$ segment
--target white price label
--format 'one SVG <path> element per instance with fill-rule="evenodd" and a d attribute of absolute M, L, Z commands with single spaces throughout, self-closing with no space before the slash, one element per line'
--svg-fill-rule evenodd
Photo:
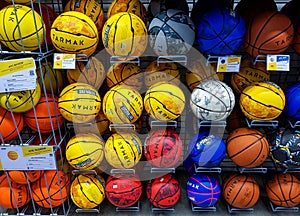
<path fill-rule="evenodd" d="M 221 56 L 223 57 L 218 57 L 217 72 L 239 72 L 240 68 L 241 60 L 241 56 Z"/>
<path fill-rule="evenodd" d="M 76 64 L 76 55 L 74 54 L 56 53 L 54 53 L 54 61 L 53 68 L 56 69 L 75 69 Z"/>
<path fill-rule="evenodd" d="M 267 55 L 267 70 L 272 71 L 289 71 L 290 69 L 290 56 L 288 55 Z"/>
<path fill-rule="evenodd" d="M 0 92 L 13 92 L 18 91 L 31 90 L 36 88 L 36 77 L 37 79 L 36 71 L 36 67 L 35 62 L 33 58 L 21 58 L 23 59 L 19 59 L 0 61 Z"/>

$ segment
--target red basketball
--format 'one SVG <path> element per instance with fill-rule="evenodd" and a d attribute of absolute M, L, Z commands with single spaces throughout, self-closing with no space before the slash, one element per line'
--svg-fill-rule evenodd
<path fill-rule="evenodd" d="M 287 207 L 292 207 L 296 206 L 300 204 L 300 180 L 298 179 L 293 175 L 289 173 L 276 173 L 267 181 L 266 188 L 266 192 L 269 199 L 272 203 L 278 206 Z"/>
<path fill-rule="evenodd" d="M 13 116 L 11 112 L 1 107 L 0 108 L 0 140 L 7 141 L 14 139 L 22 130 L 24 126 L 24 121 L 23 114 L 21 113 L 13 113 Z"/>
<path fill-rule="evenodd" d="M 41 97 L 39 101 L 34 108 L 24 113 L 24 116 L 25 122 L 32 130 L 41 132 L 42 133 L 49 133 L 53 131 L 53 130 L 57 130 L 63 123 L 64 121 L 62 116 L 60 113 L 58 106 L 58 98 L 59 97 L 48 94 L 46 95 L 41 95 Z"/>
<path fill-rule="evenodd" d="M 130 174 L 127 173 L 123 174 L 118 174 L 109 176 L 106 182 L 105 187 L 105 193 L 107 198 L 109 202 L 115 206 L 122 208 L 125 208 L 133 205 L 138 202 L 142 194 L 142 184 L 139 178 L 136 174 Z"/>
<path fill-rule="evenodd" d="M 260 194 L 260 189 L 258 184 L 254 178 L 247 174 L 231 174 L 224 180 L 222 189 L 222 193 L 223 197 L 228 204 L 233 207 L 238 208 L 250 208 L 254 206 L 257 202 L 259 198 Z"/>
<path fill-rule="evenodd" d="M 153 206 L 160 208 L 169 208 L 173 206 L 179 201 L 180 197 L 180 185 L 177 179 L 171 174 L 168 174 L 161 176 L 154 179 L 149 182 L 146 187 L 146 193 L 147 197 Z"/>
<path fill-rule="evenodd" d="M 0 176 L 0 206 L 4 208 L 19 208 L 27 204 L 30 200 L 30 195 L 29 190 L 27 185 L 22 184 L 18 184 L 14 182 L 9 182 L 7 177 L 4 173 L 4 175 Z"/>
<path fill-rule="evenodd" d="M 44 172 L 43 170 L 30 170 L 26 171 L 16 170 L 10 170 L 12 171 L 7 171 L 7 173 L 10 179 L 14 182 L 20 184 L 28 184 L 29 182 L 31 183 L 37 180 L 41 177 Z"/>
<path fill-rule="evenodd" d="M 230 159 L 237 165 L 242 167 L 251 168 L 256 167 L 260 165 L 265 161 L 269 154 L 269 144 L 266 136 L 256 129 L 243 127 L 245 128 L 239 128 L 231 132 L 227 138 L 226 144 L 227 154 Z"/>
<path fill-rule="evenodd" d="M 252 22 L 248 26 L 246 35 L 244 45 L 245 50 L 253 57 L 257 57 L 258 55 L 273 54 L 278 54 L 286 51 L 292 42 L 294 34 L 294 28 L 290 18 L 282 13 L 275 11 L 277 12 L 266 11 L 254 17 Z"/>
<path fill-rule="evenodd" d="M 46 208 L 53 208 L 59 206 L 65 201 L 66 201 L 70 193 L 70 180 L 68 176 L 63 171 L 57 170 L 48 170 L 44 172 L 44 174 L 38 180 L 33 183 L 31 187 L 32 191 L 32 196 L 35 202 L 40 206 Z"/>
<path fill-rule="evenodd" d="M 180 137 L 174 130 L 166 128 L 161 129 L 151 130 L 145 142 L 145 149 L 144 154 L 148 162 L 157 167 L 163 168 L 174 167 L 178 163 L 181 158 L 182 154 L 182 142 Z"/>

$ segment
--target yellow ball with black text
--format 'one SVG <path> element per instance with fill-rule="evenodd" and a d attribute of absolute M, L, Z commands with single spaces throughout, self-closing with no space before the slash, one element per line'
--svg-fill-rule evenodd
<path fill-rule="evenodd" d="M 94 120 L 101 108 L 101 100 L 100 96 L 98 92 L 95 88 L 88 84 L 84 83 L 74 83 L 65 87 L 61 92 L 58 100 L 58 104 L 59 110 L 62 116 L 67 120 L 76 123 L 84 123 L 89 122 Z"/>

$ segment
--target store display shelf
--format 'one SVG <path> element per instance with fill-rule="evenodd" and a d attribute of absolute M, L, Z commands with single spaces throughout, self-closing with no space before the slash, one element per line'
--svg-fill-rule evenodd
<path fill-rule="evenodd" d="M 138 202 L 131 206 L 125 208 L 117 207 L 115 209 L 116 212 L 139 212 L 141 209 L 141 205 L 139 200 Z"/>
<path fill-rule="evenodd" d="M 151 167 L 150 172 L 153 173 L 174 173 L 176 172 L 176 168 L 172 167 L 173 168 L 165 168 Z"/>
<path fill-rule="evenodd" d="M 191 202 L 190 201 L 191 206 L 191 210 L 194 212 L 216 212 L 217 208 L 214 206 L 205 207 L 201 207 L 196 205 Z"/>
<path fill-rule="evenodd" d="M 291 213 L 295 212 L 299 212 L 299 208 L 298 206 L 292 207 L 286 207 L 278 206 L 274 205 L 270 200 L 269 202 L 270 206 L 273 212 L 287 212 Z"/>
<path fill-rule="evenodd" d="M 194 163 L 194 168 L 196 173 L 220 173 L 222 172 L 222 168 L 220 167 L 201 167 L 195 164 Z"/>
<path fill-rule="evenodd" d="M 236 208 L 228 204 L 227 205 L 227 209 L 229 213 L 244 213 L 242 212 L 252 213 L 254 212 L 254 208 Z"/>
<path fill-rule="evenodd" d="M 264 167 L 260 166 L 262 167 L 247 168 L 243 167 L 238 167 L 239 172 L 242 173 L 263 173 L 263 174 L 267 173 L 268 169 L 269 168 Z"/>
<path fill-rule="evenodd" d="M 289 120 L 288 122 L 290 126 L 294 129 L 296 129 L 300 128 L 300 121 L 293 121 Z"/>
<path fill-rule="evenodd" d="M 151 208 L 153 213 L 170 213 L 175 212 L 175 208 L 174 206 L 166 208 L 160 208 L 153 206 Z"/>
<path fill-rule="evenodd" d="M 278 127 L 279 121 L 277 120 L 251 120 L 247 118 L 246 117 L 246 122 L 249 128 L 254 127 Z"/>

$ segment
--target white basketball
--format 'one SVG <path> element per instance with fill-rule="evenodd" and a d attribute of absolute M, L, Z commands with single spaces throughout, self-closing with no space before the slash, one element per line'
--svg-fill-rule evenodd
<path fill-rule="evenodd" d="M 195 28 L 193 23 L 186 13 L 180 10 L 173 9 L 169 9 L 158 14 L 150 23 L 148 31 L 149 37 L 149 43 L 153 50 L 157 55 L 182 55 L 187 53 L 191 48 L 194 42 L 195 38 Z"/>
<path fill-rule="evenodd" d="M 207 80 L 200 84 L 192 91 L 190 101 L 190 106 L 192 111 L 198 119 L 202 120 L 213 121 L 219 121 L 224 120 L 228 117 L 232 110 L 235 104 L 235 97 L 232 89 L 228 85 L 223 82 L 216 80 Z"/>

